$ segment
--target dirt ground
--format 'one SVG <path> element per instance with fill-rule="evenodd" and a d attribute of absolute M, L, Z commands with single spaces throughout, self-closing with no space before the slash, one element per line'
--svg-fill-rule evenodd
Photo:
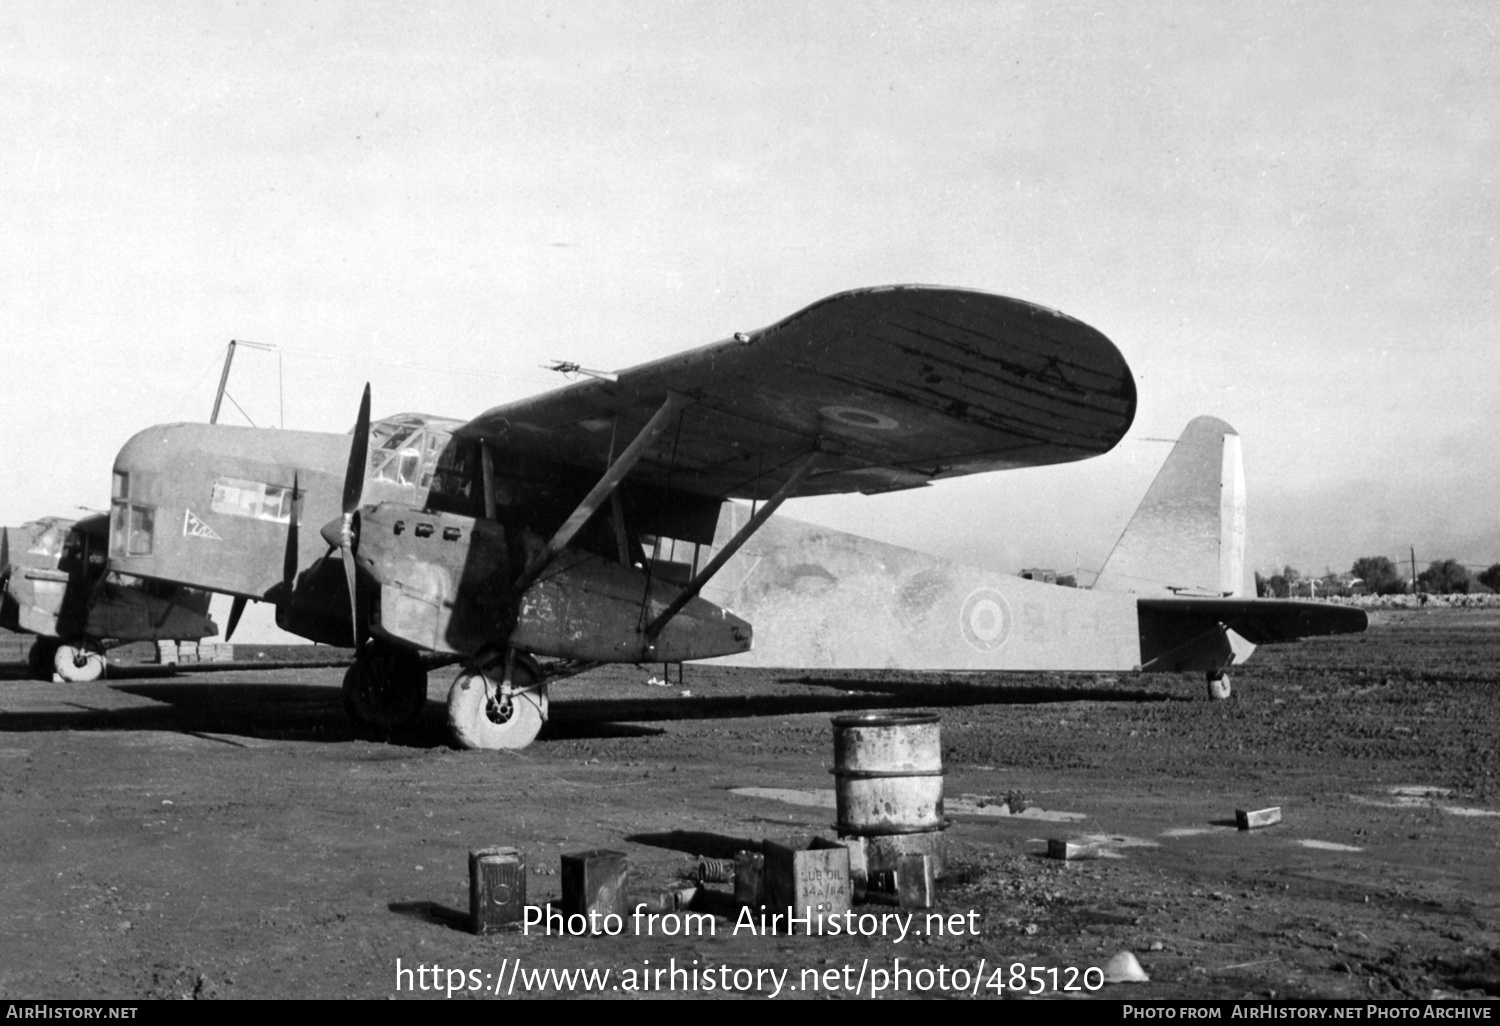
<path fill-rule="evenodd" d="M 1500 610 L 1378 613 L 1368 634 L 1264 649 L 1235 675 L 1231 702 L 1206 702 L 1200 680 L 1163 676 L 819 674 L 687 668 L 685 686 L 648 686 L 653 668 L 609 668 L 555 686 L 548 734 L 523 753 L 466 753 L 447 747 L 442 702 L 453 671 L 433 672 L 425 717 L 413 735 L 379 743 L 355 738 L 342 718 L 338 669 L 131 673 L 90 686 L 0 682 L 0 998 L 313 997 L 529 996 L 590 989 L 536 973 L 587 968 L 604 996 L 725 996 L 806 996 L 1013 995 L 1015 965 L 1040 968 L 1050 997 L 1119 950 L 1133 951 L 1151 981 L 1105 986 L 1097 995 L 1118 998 L 1379 998 L 1500 995 L 1500 701 Z M 525 849 L 533 904 L 559 895 L 559 855 L 602 847 L 629 855 L 631 891 L 662 891 L 699 855 L 728 855 L 751 840 L 831 832 L 832 713 L 883 708 L 933 710 L 942 716 L 950 873 L 938 886 L 937 909 L 953 933 L 897 936 L 890 906 L 855 906 L 871 936 L 764 935 L 744 928 L 722 893 L 713 900 L 713 936 L 639 936 L 628 919 L 618 937 L 468 932 L 468 851 L 501 843 Z M 1095 837 L 1108 857 L 1070 864 L 1044 858 L 1046 840 Z M 1281 824 L 1248 833 L 1233 828 L 1234 810 L 1281 806 Z"/>

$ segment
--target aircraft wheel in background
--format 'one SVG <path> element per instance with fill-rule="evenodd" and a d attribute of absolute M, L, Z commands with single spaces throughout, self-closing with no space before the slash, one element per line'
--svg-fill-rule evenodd
<path fill-rule="evenodd" d="M 100 679 L 104 674 L 106 662 L 103 652 L 89 642 L 80 642 L 76 644 L 58 644 L 53 661 L 53 671 L 66 682 L 91 682 Z"/>
<path fill-rule="evenodd" d="M 1228 699 L 1232 693 L 1231 679 L 1226 673 L 1208 677 L 1208 695 L 1211 700 L 1220 701 Z"/>
<path fill-rule="evenodd" d="M 31 675 L 35 680 L 51 681 L 54 674 L 54 661 L 59 645 L 57 639 L 37 637 L 33 642 L 28 652 L 28 667 Z"/>
<path fill-rule="evenodd" d="M 418 718 L 426 702 L 427 675 L 418 655 L 410 650 L 374 641 L 345 672 L 342 688 L 345 711 L 354 726 L 386 731 L 408 725 Z"/>
<path fill-rule="evenodd" d="M 456 743 L 463 748 L 487 750 L 518 749 L 526 747 L 537 737 L 548 716 L 547 685 L 535 683 L 541 675 L 528 658 L 517 658 L 512 673 L 513 690 L 508 699 L 499 694 L 499 681 L 486 677 L 482 671 L 467 669 L 460 674 L 450 689 L 448 701 L 448 717 L 450 730 Z"/>

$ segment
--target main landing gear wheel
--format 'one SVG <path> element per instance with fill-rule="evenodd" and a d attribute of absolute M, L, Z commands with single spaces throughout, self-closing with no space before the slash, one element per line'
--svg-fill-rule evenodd
<path fill-rule="evenodd" d="M 1208 695 L 1211 700 L 1220 701 L 1230 698 L 1232 693 L 1231 679 L 1227 674 L 1209 675 L 1207 683 Z"/>
<path fill-rule="evenodd" d="M 417 654 L 409 650 L 377 642 L 358 656 L 346 672 L 343 682 L 343 698 L 346 714 L 356 727 L 385 733 L 410 724 L 418 718 L 426 702 L 427 674 Z"/>
<path fill-rule="evenodd" d="M 64 682 L 91 682 L 100 679 L 104 675 L 106 661 L 103 652 L 85 641 L 75 644 L 58 644 L 53 661 L 53 670 Z"/>
<path fill-rule="evenodd" d="M 463 748 L 488 750 L 519 749 L 528 746 L 538 735 L 548 716 L 547 685 L 539 682 L 540 670 L 528 657 L 518 657 L 513 665 L 511 686 L 507 693 L 498 677 L 503 672 L 497 666 L 491 671 L 496 676 L 489 676 L 482 670 L 469 668 L 463 671 L 451 687 L 448 700 L 448 721 L 455 742 Z"/>
<path fill-rule="evenodd" d="M 55 672 L 54 661 L 60 644 L 54 639 L 38 637 L 33 642 L 28 652 L 28 667 L 31 677 L 36 680 L 51 681 Z"/>

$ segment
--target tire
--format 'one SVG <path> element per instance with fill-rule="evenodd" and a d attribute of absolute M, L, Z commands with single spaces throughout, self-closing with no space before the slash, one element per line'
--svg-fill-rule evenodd
<path fill-rule="evenodd" d="M 103 652 L 91 645 L 82 642 L 77 644 L 59 644 L 54 655 L 53 668 L 56 674 L 66 682 L 91 682 L 100 679 L 104 674 L 106 662 Z"/>
<path fill-rule="evenodd" d="M 1232 693 L 1231 681 L 1228 675 L 1220 675 L 1216 677 L 1209 677 L 1207 685 L 1209 699 L 1216 701 L 1221 701 L 1229 699 Z"/>
<path fill-rule="evenodd" d="M 51 638 L 38 637 L 33 642 L 28 652 L 28 667 L 32 679 L 51 682 L 55 673 L 54 662 L 58 648 L 58 642 Z"/>
<path fill-rule="evenodd" d="M 503 712 L 488 701 L 486 678 L 482 671 L 466 670 L 458 676 L 450 690 L 448 700 L 448 721 L 453 740 L 460 748 L 486 750 L 512 750 L 525 748 L 535 740 L 549 716 L 546 684 L 534 684 L 538 676 L 527 660 L 517 659 L 513 671 L 513 685 L 525 689 L 513 693 L 510 710 Z"/>
<path fill-rule="evenodd" d="M 345 711 L 354 726 L 384 732 L 410 725 L 419 717 L 426 703 L 427 676 L 418 656 L 409 650 L 386 645 L 377 645 L 351 665 L 345 673 L 342 689 Z"/>

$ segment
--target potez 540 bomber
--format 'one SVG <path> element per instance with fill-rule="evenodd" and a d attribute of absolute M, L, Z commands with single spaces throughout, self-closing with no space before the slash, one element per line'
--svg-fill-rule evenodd
<path fill-rule="evenodd" d="M 112 644 L 136 641 L 197 640 L 218 632 L 208 613 L 210 593 L 160 581 L 132 579 L 106 570 L 108 516 L 99 512 L 77 519 L 49 516 L 11 528 L 0 528 L 0 628 L 37 635 L 28 654 L 29 669 L 36 679 L 87 682 L 102 677 L 106 667 L 106 649 Z"/>
<path fill-rule="evenodd" d="M 603 662 L 678 662 L 730 656 L 751 657 L 752 623 L 703 595 L 751 606 L 770 593 L 744 587 L 753 570 L 740 553 L 787 497 L 911 489 L 960 475 L 1081 460 L 1110 450 L 1132 425 L 1136 403 L 1135 383 L 1121 354 L 1101 333 L 1063 314 L 1015 299 L 947 287 L 897 286 L 840 293 L 769 327 L 614 374 L 590 373 L 589 379 L 461 421 L 407 414 L 370 422 L 368 386 L 352 436 L 197 424 L 150 427 L 124 445 L 114 465 L 109 559 L 119 572 L 232 594 L 231 629 L 247 601 L 274 602 L 279 626 L 309 639 L 357 648 L 343 690 L 354 720 L 384 730 L 416 718 L 426 700 L 425 654 L 463 663 L 448 699 L 449 722 L 459 743 L 480 748 L 522 747 L 534 739 L 547 717 L 547 681 Z M 908 604 L 955 602 L 956 631 L 984 669 L 1205 668 L 1214 680 L 1235 657 L 1228 638 L 1250 610 L 1285 636 L 1363 628 L 1362 612 L 1252 601 L 1216 573 L 1208 592 L 1141 596 L 1125 615 L 1075 619 L 1076 630 L 1108 633 L 1083 647 L 1115 653 L 1057 666 L 1006 665 L 1007 653 L 1027 650 L 1001 636 L 1007 597 L 980 586 L 965 602 L 933 584 L 929 582 L 901 593 Z M 1241 500 L 1238 541 L 1214 528 L 1215 561 L 1229 560 L 1244 536 Z M 1090 602 L 1089 591 L 1049 587 L 1047 602 Z M 1042 662 L 1068 662 L 1064 647 Z"/>

